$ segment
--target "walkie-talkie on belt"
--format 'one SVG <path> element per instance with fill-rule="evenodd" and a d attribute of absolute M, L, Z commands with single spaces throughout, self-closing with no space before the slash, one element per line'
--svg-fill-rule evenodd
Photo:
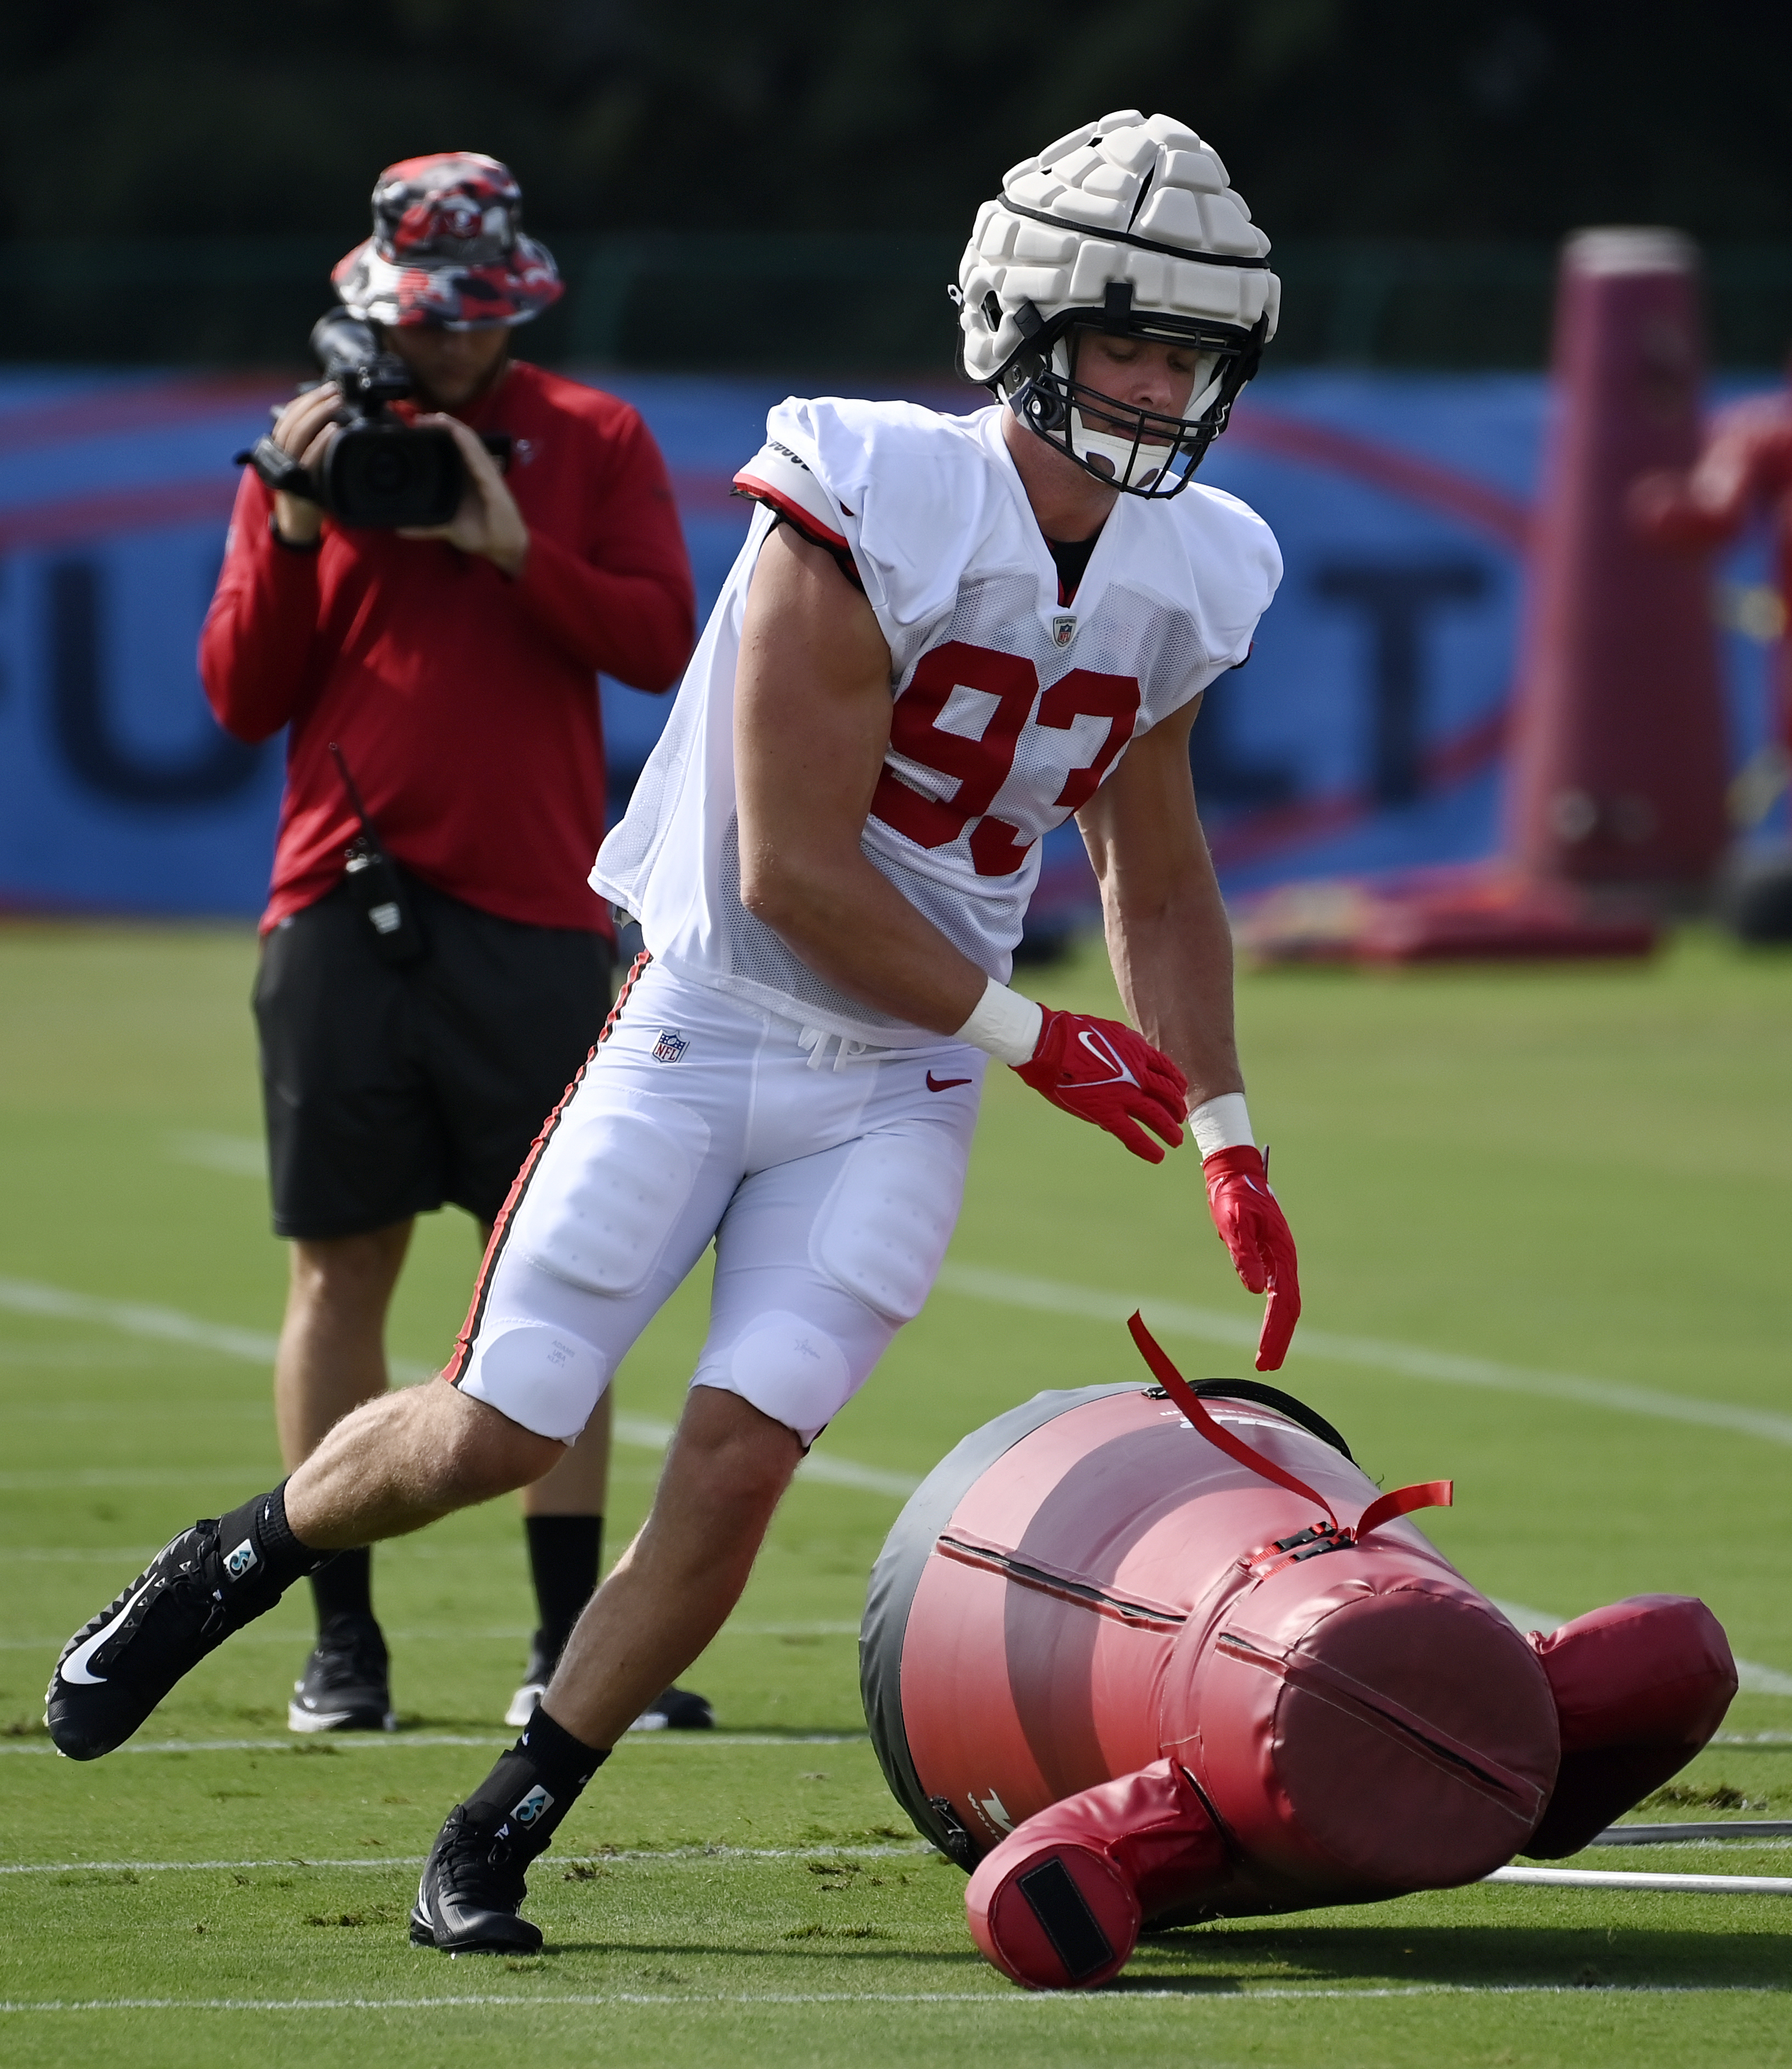
<path fill-rule="evenodd" d="M 328 745 L 361 829 L 345 850 L 345 879 L 349 894 L 372 927 L 378 953 L 389 964 L 400 967 L 419 961 L 426 950 L 421 928 L 405 895 L 399 872 L 382 847 L 340 745 L 333 741 Z"/>

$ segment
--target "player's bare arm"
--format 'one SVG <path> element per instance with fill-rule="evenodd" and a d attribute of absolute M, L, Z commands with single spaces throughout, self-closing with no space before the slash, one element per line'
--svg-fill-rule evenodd
<path fill-rule="evenodd" d="M 748 594 L 734 714 L 743 904 L 821 977 L 861 1002 L 943 1034 L 955 1032 L 968 1019 L 988 979 L 864 857 L 860 842 L 889 743 L 892 702 L 890 654 L 871 608 L 826 552 L 780 526 L 764 542 Z"/>
<path fill-rule="evenodd" d="M 1172 1058 L 1187 1079 L 1190 1108 L 1244 1089 L 1233 1034 L 1232 956 L 1230 930 L 1197 812 L 1188 759 L 1188 737 L 1200 704 L 1199 696 L 1132 745 L 1113 775 L 1077 816 L 1102 892 L 1107 949 L 1127 1014 L 1147 1039 Z"/>

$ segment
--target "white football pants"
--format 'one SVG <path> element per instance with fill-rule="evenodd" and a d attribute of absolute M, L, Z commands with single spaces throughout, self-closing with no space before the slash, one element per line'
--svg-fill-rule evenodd
<path fill-rule="evenodd" d="M 650 965 L 625 990 L 609 1030 L 526 1163 L 498 1223 L 459 1345 L 444 1377 L 531 1431 L 568 1443 L 577 1436 L 633 1341 L 715 1239 L 717 1252 L 710 1330 L 691 1383 L 735 1392 L 809 1443 L 863 1383 L 898 1327 L 921 1310 L 958 1216 L 987 1056 L 948 1038 L 919 1048 L 864 1050 Z"/>

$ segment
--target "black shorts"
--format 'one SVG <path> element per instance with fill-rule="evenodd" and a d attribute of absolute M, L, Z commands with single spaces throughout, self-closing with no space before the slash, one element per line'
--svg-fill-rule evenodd
<path fill-rule="evenodd" d="M 396 969 L 380 958 L 369 922 L 342 887 L 275 927 L 265 941 L 253 998 L 259 1035 L 275 1233 L 316 1240 L 368 1232 L 452 1202 L 487 1223 L 495 1219 L 536 1133 L 589 1054 L 608 1012 L 612 948 L 601 934 L 514 923 L 405 878 L 429 949 L 421 963 Z"/>

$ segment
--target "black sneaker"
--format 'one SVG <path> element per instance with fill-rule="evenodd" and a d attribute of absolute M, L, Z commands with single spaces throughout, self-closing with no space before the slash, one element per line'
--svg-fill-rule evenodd
<path fill-rule="evenodd" d="M 172 1540 L 131 1585 L 77 1632 L 65 1648 L 47 1691 L 45 1722 L 58 1752 L 75 1760 L 91 1760 L 108 1753 L 130 1737 L 177 1682 L 230 1634 L 271 1606 L 277 1598 L 259 1586 L 242 1585 L 258 1561 L 248 1544 L 222 1552 L 216 1520 L 202 1520 Z"/>
<path fill-rule="evenodd" d="M 541 1930 L 518 1914 L 526 1894 L 525 1874 L 531 1856 L 519 1853 L 511 1838 L 497 1836 L 508 1820 L 479 1818 L 464 1804 L 451 1812 L 435 1842 L 423 1871 L 409 1925 L 411 1943 L 448 1953 L 533 1953 L 543 1945 Z"/>
<path fill-rule="evenodd" d="M 388 1652 L 380 1627 L 373 1617 L 352 1614 L 332 1617 L 324 1625 L 288 1707 L 288 1729 L 301 1733 L 363 1730 L 393 1732 L 397 1723 L 390 1703 Z"/>
<path fill-rule="evenodd" d="M 643 1732 L 667 1729 L 682 1730 L 713 1729 L 715 1720 L 711 1704 L 701 1695 L 673 1686 L 664 1691 L 629 1728 L 633 1731 Z"/>

